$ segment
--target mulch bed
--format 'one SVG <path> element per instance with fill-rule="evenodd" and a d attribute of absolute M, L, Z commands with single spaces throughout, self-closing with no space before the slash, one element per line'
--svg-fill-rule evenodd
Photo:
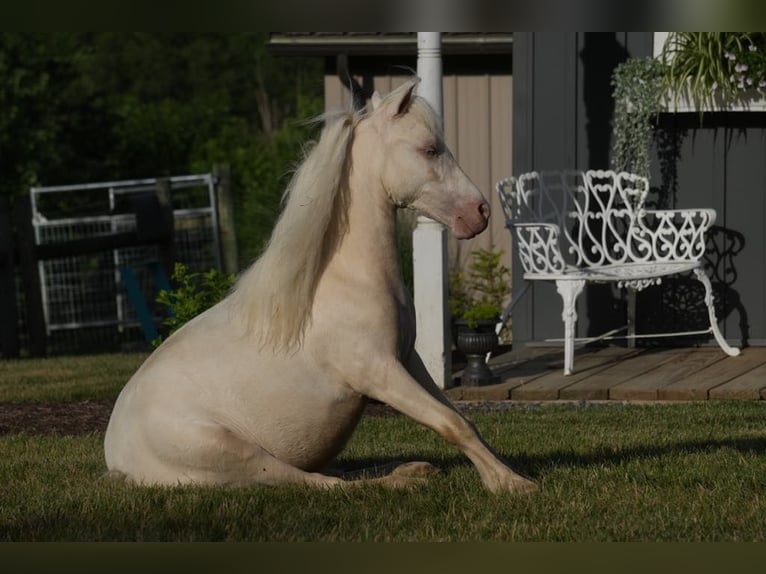
<path fill-rule="evenodd" d="M 20 433 L 31 434 L 73 435 L 87 434 L 92 432 L 101 433 L 105 432 L 114 403 L 112 400 L 89 400 L 69 402 L 23 403 L 0 402 L 0 434 L 16 434 Z M 397 413 L 387 405 L 370 403 L 367 407 L 366 414 L 374 416 L 391 416 Z"/>
<path fill-rule="evenodd" d="M 15 434 L 19 433 L 36 434 L 71 435 L 86 434 L 92 432 L 105 432 L 114 403 L 110 400 L 89 400 L 87 401 L 38 403 L 0 403 L 0 434 Z"/>
<path fill-rule="evenodd" d="M 30 402 L 24 403 L 0 402 L 0 435 L 25 433 L 26 434 L 72 435 L 105 432 L 114 404 L 114 400 L 88 400 L 84 401 L 49 402 Z M 456 405 L 462 412 L 500 410 L 512 408 L 535 408 L 541 406 L 535 403 L 525 404 L 516 404 L 511 401 L 496 401 L 478 402 L 462 401 Z M 401 416 L 397 411 L 385 404 L 372 401 L 366 407 L 365 416 L 385 417 L 392 416 Z"/>

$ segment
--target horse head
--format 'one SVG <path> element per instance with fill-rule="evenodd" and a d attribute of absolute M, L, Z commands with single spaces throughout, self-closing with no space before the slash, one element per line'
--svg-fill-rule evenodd
<path fill-rule="evenodd" d="M 486 228 L 490 214 L 490 207 L 483 195 L 462 170 L 445 144 L 440 119 L 426 100 L 413 94 L 418 82 L 414 80 L 406 83 L 383 99 L 375 92 L 372 99 L 372 110 L 359 124 L 356 135 L 357 141 L 369 138 L 375 156 L 381 163 L 379 177 L 387 194 L 396 206 L 411 208 L 440 222 L 449 228 L 458 239 L 467 239 L 475 236 Z"/>

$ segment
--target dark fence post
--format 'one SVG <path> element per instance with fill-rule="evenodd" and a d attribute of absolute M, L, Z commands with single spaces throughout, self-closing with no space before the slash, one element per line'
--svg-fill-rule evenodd
<path fill-rule="evenodd" d="M 31 204 L 29 195 L 25 194 L 17 198 L 14 204 L 13 215 L 18 238 L 18 254 L 24 289 L 24 297 L 29 335 L 29 351 L 31 356 L 38 357 L 45 356 L 47 352 L 47 336 L 41 290 L 40 278 L 32 218 Z"/>
<path fill-rule="evenodd" d="M 174 217 L 172 201 L 170 180 L 166 178 L 162 178 L 157 180 L 155 187 L 156 196 L 159 206 L 156 224 L 157 228 L 152 231 L 157 234 L 159 260 L 168 278 L 172 276 L 175 262 L 174 235 Z M 137 219 L 137 225 L 140 237 L 142 233 L 141 228 L 145 226 Z M 137 212 L 137 218 L 140 217 Z"/>
<path fill-rule="evenodd" d="M 20 348 L 18 333 L 18 322 L 17 301 L 15 279 L 15 262 L 12 219 L 11 214 L 11 197 L 3 194 L 0 198 L 0 353 L 3 358 L 18 357 Z"/>
<path fill-rule="evenodd" d="M 220 238 L 222 267 L 225 273 L 237 273 L 239 269 L 238 252 L 235 229 L 233 198 L 230 168 L 228 164 L 219 164 L 214 166 L 213 173 L 215 178 L 219 236 Z"/>

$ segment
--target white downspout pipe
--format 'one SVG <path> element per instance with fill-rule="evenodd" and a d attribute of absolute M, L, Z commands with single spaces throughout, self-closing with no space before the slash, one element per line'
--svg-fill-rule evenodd
<path fill-rule="evenodd" d="M 451 345 L 450 318 L 448 306 L 448 281 L 447 234 L 443 225 L 425 216 L 419 216 L 413 233 L 414 297 L 417 335 L 415 347 L 429 373 L 441 389 L 451 387 Z M 440 117 L 443 107 L 442 86 L 441 32 L 418 32 L 418 48 L 417 73 L 421 80 L 418 89 L 418 94 L 427 100 Z"/>

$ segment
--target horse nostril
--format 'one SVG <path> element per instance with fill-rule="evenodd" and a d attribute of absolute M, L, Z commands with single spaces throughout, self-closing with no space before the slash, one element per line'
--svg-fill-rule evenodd
<path fill-rule="evenodd" d="M 489 219 L 490 215 L 490 207 L 488 203 L 484 202 L 482 202 L 479 206 L 479 211 L 483 218 L 485 219 Z"/>

